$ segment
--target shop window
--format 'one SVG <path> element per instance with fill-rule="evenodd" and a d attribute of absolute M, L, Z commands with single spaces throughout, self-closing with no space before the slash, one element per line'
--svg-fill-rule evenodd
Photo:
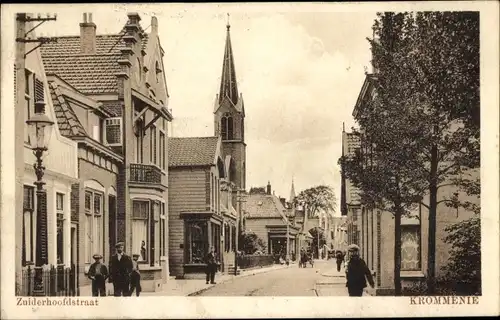
<path fill-rule="evenodd" d="M 205 257 L 208 252 L 208 227 L 207 222 L 201 221 L 186 221 L 186 262 L 193 264 L 200 264 L 205 263 Z"/>

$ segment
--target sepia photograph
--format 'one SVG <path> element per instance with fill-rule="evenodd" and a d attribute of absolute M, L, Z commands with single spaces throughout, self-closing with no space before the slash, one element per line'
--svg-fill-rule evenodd
<path fill-rule="evenodd" d="M 8 307 L 2 303 L 2 318 L 36 317 L 59 318 L 118 316 L 163 318 L 256 317 L 302 316 L 307 317 L 343 316 L 498 315 L 498 29 L 486 27 L 492 20 L 498 28 L 498 4 L 484 2 L 480 5 L 444 1 L 435 8 L 408 3 L 347 4 L 170 4 L 2 5 L 2 175 L 2 298 L 9 297 Z M 380 298 L 397 298 L 388 309 L 380 308 Z M 118 314 L 110 311 L 127 303 Z"/>

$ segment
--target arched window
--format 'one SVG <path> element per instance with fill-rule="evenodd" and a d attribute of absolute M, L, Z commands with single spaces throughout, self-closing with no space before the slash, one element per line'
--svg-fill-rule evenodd
<path fill-rule="evenodd" d="M 222 139 L 225 140 L 232 140 L 233 138 L 233 120 L 232 116 L 228 113 L 225 113 L 221 119 L 221 131 Z"/>

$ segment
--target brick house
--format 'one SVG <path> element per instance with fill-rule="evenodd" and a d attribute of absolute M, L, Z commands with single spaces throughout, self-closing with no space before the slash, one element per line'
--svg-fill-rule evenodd
<path fill-rule="evenodd" d="M 139 253 L 145 291 L 159 290 L 168 277 L 167 249 L 168 229 L 168 183 L 167 123 L 173 119 L 167 108 L 168 96 L 162 58 L 164 53 L 159 42 L 157 18 L 151 17 L 151 33 L 147 33 L 141 28 L 139 14 L 129 12 L 127 24 L 116 34 L 96 35 L 97 26 L 92 21 L 92 14 L 85 13 L 80 28 L 80 36 L 58 36 L 58 41 L 42 47 L 42 57 L 57 118 L 57 122 L 62 134 L 78 143 L 78 158 L 79 182 L 72 185 L 71 219 L 77 231 L 78 244 L 77 255 L 77 264 L 79 268 L 79 284 L 83 295 L 89 292 L 89 280 L 84 275 L 93 261 L 92 256 L 95 252 L 102 254 L 104 263 L 108 263 L 117 241 L 125 241 L 125 251 L 130 254 Z"/>
<path fill-rule="evenodd" d="M 266 193 L 257 193 L 246 195 L 246 201 L 242 206 L 245 213 L 245 231 L 254 233 L 267 244 L 266 253 L 271 254 L 282 254 L 293 259 L 300 250 L 298 238 L 301 227 L 297 226 L 290 222 L 287 215 L 288 211 L 283 205 L 279 198 L 271 193 L 271 186 L 268 182 L 266 189 Z"/>
<path fill-rule="evenodd" d="M 34 264 L 37 256 L 37 234 L 41 233 L 46 245 L 42 245 L 42 250 L 48 250 L 43 254 L 42 263 L 45 265 L 69 268 L 76 264 L 76 252 L 77 244 L 76 231 L 71 223 L 70 199 L 72 185 L 78 182 L 77 151 L 77 143 L 66 137 L 61 129 L 53 125 L 48 150 L 44 152 L 43 163 L 45 168 L 43 178 L 45 192 L 40 197 L 40 212 L 46 213 L 46 219 L 41 226 L 36 224 L 38 200 L 35 183 L 37 179 L 33 165 L 36 159 L 30 147 L 27 121 L 35 114 L 35 103 L 44 105 L 44 111 L 48 118 L 55 122 L 57 117 L 56 103 L 50 95 L 50 85 L 44 71 L 40 50 L 35 48 L 36 43 L 27 44 L 18 42 L 17 46 L 23 58 L 16 60 L 14 80 L 16 111 L 16 120 L 23 121 L 15 125 L 16 135 L 16 145 L 23 149 L 21 154 L 16 154 L 16 163 L 22 166 L 21 175 L 22 198 L 16 201 L 16 217 L 15 221 L 16 239 L 16 265 L 20 264 L 22 269 Z M 18 23 L 18 30 L 22 35 L 33 27 L 32 23 Z M 19 295 L 27 295 L 26 277 L 23 283 L 18 283 L 16 290 Z M 32 30 L 28 37 L 33 39 L 37 37 Z M 27 14 L 19 14 L 21 22 Z M 73 283 L 72 288 L 77 284 Z"/>
<path fill-rule="evenodd" d="M 210 247 L 214 247 L 223 271 L 227 271 L 229 267 L 234 265 L 234 259 L 236 232 L 236 211 L 232 204 L 232 189 L 235 184 L 227 180 L 228 176 L 229 164 L 225 164 L 222 159 L 222 142 L 220 137 L 202 137 L 170 138 L 168 145 L 170 155 L 169 160 L 169 221 L 170 235 L 169 240 L 170 270 L 173 276 L 180 278 L 192 278 L 203 277 L 205 270 L 205 258 Z"/>
<path fill-rule="evenodd" d="M 368 209 L 359 201 L 354 210 L 348 210 L 346 223 L 349 243 L 355 243 L 359 245 L 361 250 L 361 255 L 366 261 L 368 266 L 376 276 L 376 285 L 375 294 L 380 295 L 392 295 L 394 291 L 393 283 L 394 269 L 394 218 L 392 213 L 384 211 Z M 403 288 L 417 282 L 422 281 L 426 278 L 427 270 L 428 235 L 428 209 L 421 205 L 407 217 L 402 217 L 401 226 L 401 239 L 402 243 L 401 254 L 401 279 Z M 438 208 L 436 227 L 436 255 L 435 274 L 438 279 L 443 274 L 441 268 L 447 264 L 449 258 L 450 246 L 443 240 L 447 233 L 444 229 L 450 225 L 472 217 L 475 213 L 459 208 L 451 208 L 441 204 Z M 376 93 L 374 85 L 376 79 L 373 75 L 368 74 L 363 85 L 353 112 L 362 112 Z M 458 190 L 455 186 L 449 185 L 438 189 L 438 201 L 449 197 Z M 358 140 L 355 147 L 362 148 L 365 153 L 369 152 L 362 140 Z M 428 195 L 423 195 L 423 203 L 428 203 Z M 469 172 L 473 176 L 479 174 L 479 170 Z M 480 201 L 470 196 L 469 201 Z"/>

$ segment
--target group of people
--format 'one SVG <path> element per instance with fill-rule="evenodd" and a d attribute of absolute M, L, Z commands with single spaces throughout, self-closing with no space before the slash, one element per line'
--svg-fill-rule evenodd
<path fill-rule="evenodd" d="M 303 246 L 300 251 L 300 254 L 299 267 L 304 268 L 306 268 L 308 261 L 313 267 L 314 263 L 313 256 L 311 250 L 305 250 Z"/>
<path fill-rule="evenodd" d="M 106 280 L 113 284 L 114 296 L 131 296 L 135 290 L 136 296 L 139 296 L 141 291 L 141 278 L 138 261 L 140 254 L 133 254 L 131 259 L 124 251 L 124 244 L 120 242 L 115 245 L 116 253 L 110 258 L 109 271 L 104 263 L 101 263 L 102 255 L 96 253 L 93 257 L 95 261 L 90 267 L 87 276 L 92 282 L 92 296 L 106 296 Z"/>

